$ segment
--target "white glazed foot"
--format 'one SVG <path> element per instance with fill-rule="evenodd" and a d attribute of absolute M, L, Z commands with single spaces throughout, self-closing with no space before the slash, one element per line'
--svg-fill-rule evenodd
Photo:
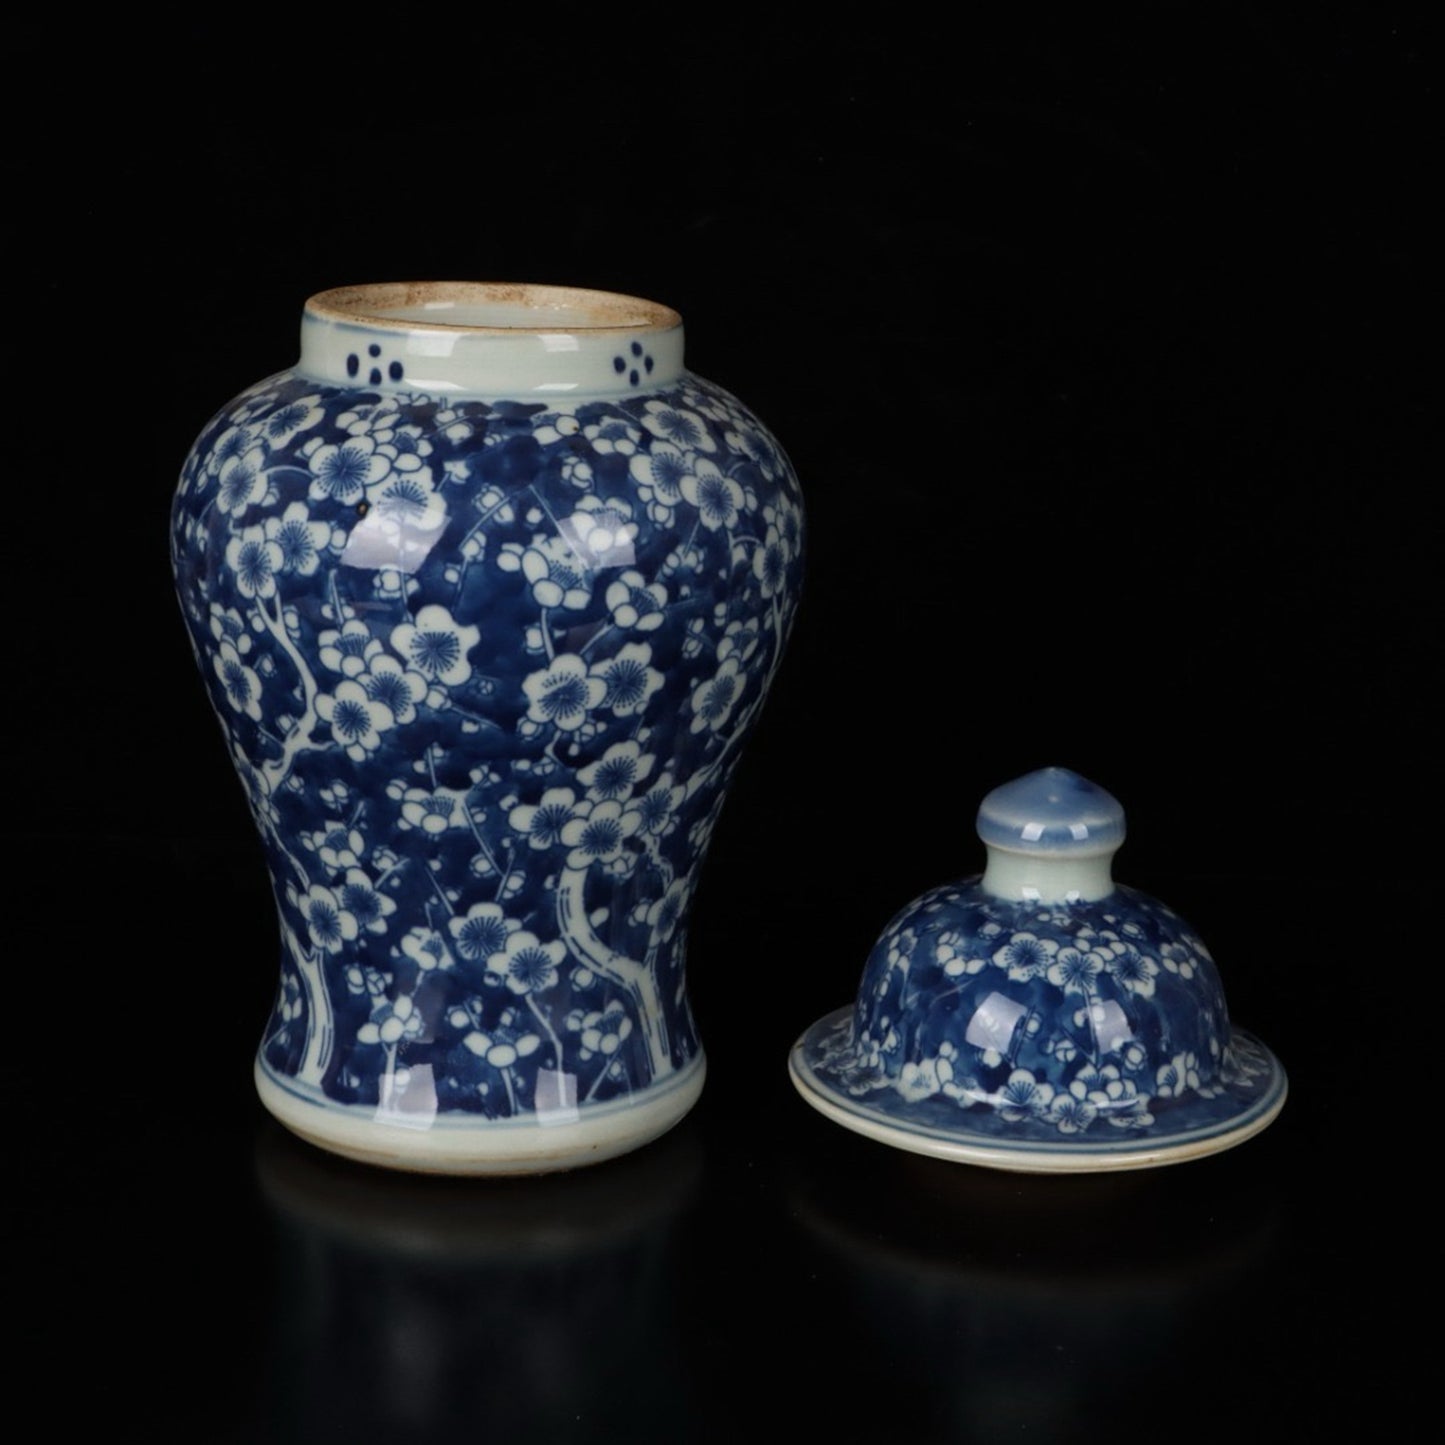
<path fill-rule="evenodd" d="M 288 1129 L 318 1147 L 361 1162 L 415 1172 L 479 1176 L 553 1172 L 598 1163 L 647 1144 L 674 1126 L 695 1104 L 704 1084 L 705 1062 L 701 1053 L 685 1068 L 629 1100 L 587 1105 L 582 1111 L 564 1103 L 516 1118 L 500 1120 L 442 1114 L 415 1102 L 415 1087 L 406 1098 L 372 1107 L 344 1106 L 273 1074 L 258 1057 L 254 1079 L 264 1106 Z"/>

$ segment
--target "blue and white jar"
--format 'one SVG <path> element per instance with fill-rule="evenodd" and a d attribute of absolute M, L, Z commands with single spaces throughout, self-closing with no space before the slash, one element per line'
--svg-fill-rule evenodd
<path fill-rule="evenodd" d="M 268 854 L 282 934 L 280 989 L 255 1062 L 264 1104 L 295 1132 L 332 1151 L 394 1167 L 465 1174 L 560 1169 L 607 1158 L 645 1143 L 678 1121 L 699 1095 L 705 1067 L 683 983 L 688 909 L 727 782 L 779 661 L 799 595 L 803 522 L 797 480 L 775 440 L 734 397 L 684 370 L 681 318 L 656 303 L 596 292 L 522 285 L 374 285 L 322 293 L 305 304 L 299 363 L 243 393 L 208 425 L 185 463 L 173 509 L 172 554 L 185 622 Z"/>

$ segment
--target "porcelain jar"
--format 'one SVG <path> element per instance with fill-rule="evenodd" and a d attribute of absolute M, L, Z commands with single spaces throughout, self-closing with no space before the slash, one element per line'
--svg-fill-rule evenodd
<path fill-rule="evenodd" d="M 189 637 L 265 846 L 281 925 L 280 983 L 254 1066 L 261 1099 L 289 1128 L 327 1149 L 385 1165 L 456 1174 L 571 1168 L 637 1147 L 677 1122 L 698 1097 L 705 1068 L 683 981 L 689 907 L 728 779 L 777 666 L 799 596 L 802 517 L 798 481 L 774 438 L 733 396 L 684 370 L 682 321 L 664 305 L 605 293 L 522 285 L 403 284 L 326 291 L 305 304 L 299 363 L 244 392 L 209 423 L 186 460 L 173 506 L 172 558 Z"/>

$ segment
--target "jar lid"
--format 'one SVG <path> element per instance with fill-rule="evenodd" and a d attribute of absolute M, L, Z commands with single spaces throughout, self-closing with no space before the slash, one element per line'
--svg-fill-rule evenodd
<path fill-rule="evenodd" d="M 1231 1025 L 1214 960 L 1194 929 L 1164 904 L 1112 880 L 1108 861 L 1124 837 L 1124 810 L 1108 792 L 1065 768 L 1048 768 L 997 788 L 983 800 L 977 823 L 989 855 L 985 874 L 930 890 L 909 904 L 884 929 L 867 959 L 854 1003 L 819 1020 L 796 1043 L 789 1060 L 793 1082 L 806 1102 L 846 1128 L 907 1151 L 1022 1172 L 1104 1172 L 1175 1163 L 1228 1149 L 1266 1128 L 1283 1107 L 1288 1083 L 1278 1061 L 1258 1040 Z"/>

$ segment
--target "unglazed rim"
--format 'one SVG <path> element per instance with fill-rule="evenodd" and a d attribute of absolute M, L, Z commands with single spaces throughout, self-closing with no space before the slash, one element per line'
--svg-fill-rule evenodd
<path fill-rule="evenodd" d="M 1253 1036 L 1236 1028 L 1235 1032 L 1260 1049 L 1270 1064 L 1270 1076 L 1258 1099 L 1239 1111 L 1235 1119 L 1188 1131 L 1143 1131 L 1133 1139 L 1105 1144 L 1008 1144 L 991 1135 L 973 1133 L 964 1119 L 947 1131 L 931 1127 L 915 1129 L 837 1090 L 817 1074 L 807 1057 L 809 1040 L 853 1011 L 845 1007 L 819 1020 L 797 1040 L 789 1056 L 789 1075 L 799 1095 L 814 1109 L 842 1127 L 890 1147 L 938 1159 L 1020 1173 L 1070 1174 L 1119 1172 L 1167 1166 L 1223 1152 L 1247 1141 L 1275 1122 L 1288 1096 L 1288 1079 L 1276 1056 Z"/>
<path fill-rule="evenodd" d="M 451 281 L 379 283 L 338 288 L 317 293 L 303 307 L 298 374 L 320 382 L 370 391 L 475 398 L 489 402 L 543 398 L 552 404 L 653 395 L 684 379 L 684 328 L 680 314 L 659 302 L 602 291 L 524 283 Z"/>
<path fill-rule="evenodd" d="M 310 297 L 305 304 L 305 312 L 322 319 L 401 331 L 419 330 L 486 335 L 600 333 L 640 334 L 666 331 L 682 326 L 681 314 L 661 303 L 621 293 L 532 283 L 500 282 L 435 281 L 371 283 L 327 289 Z M 397 309 L 442 305 L 511 305 L 525 307 L 538 313 L 537 322 L 521 325 L 486 325 L 413 320 L 386 314 Z M 568 313 L 566 320 L 559 314 L 549 325 L 546 312 Z"/>

